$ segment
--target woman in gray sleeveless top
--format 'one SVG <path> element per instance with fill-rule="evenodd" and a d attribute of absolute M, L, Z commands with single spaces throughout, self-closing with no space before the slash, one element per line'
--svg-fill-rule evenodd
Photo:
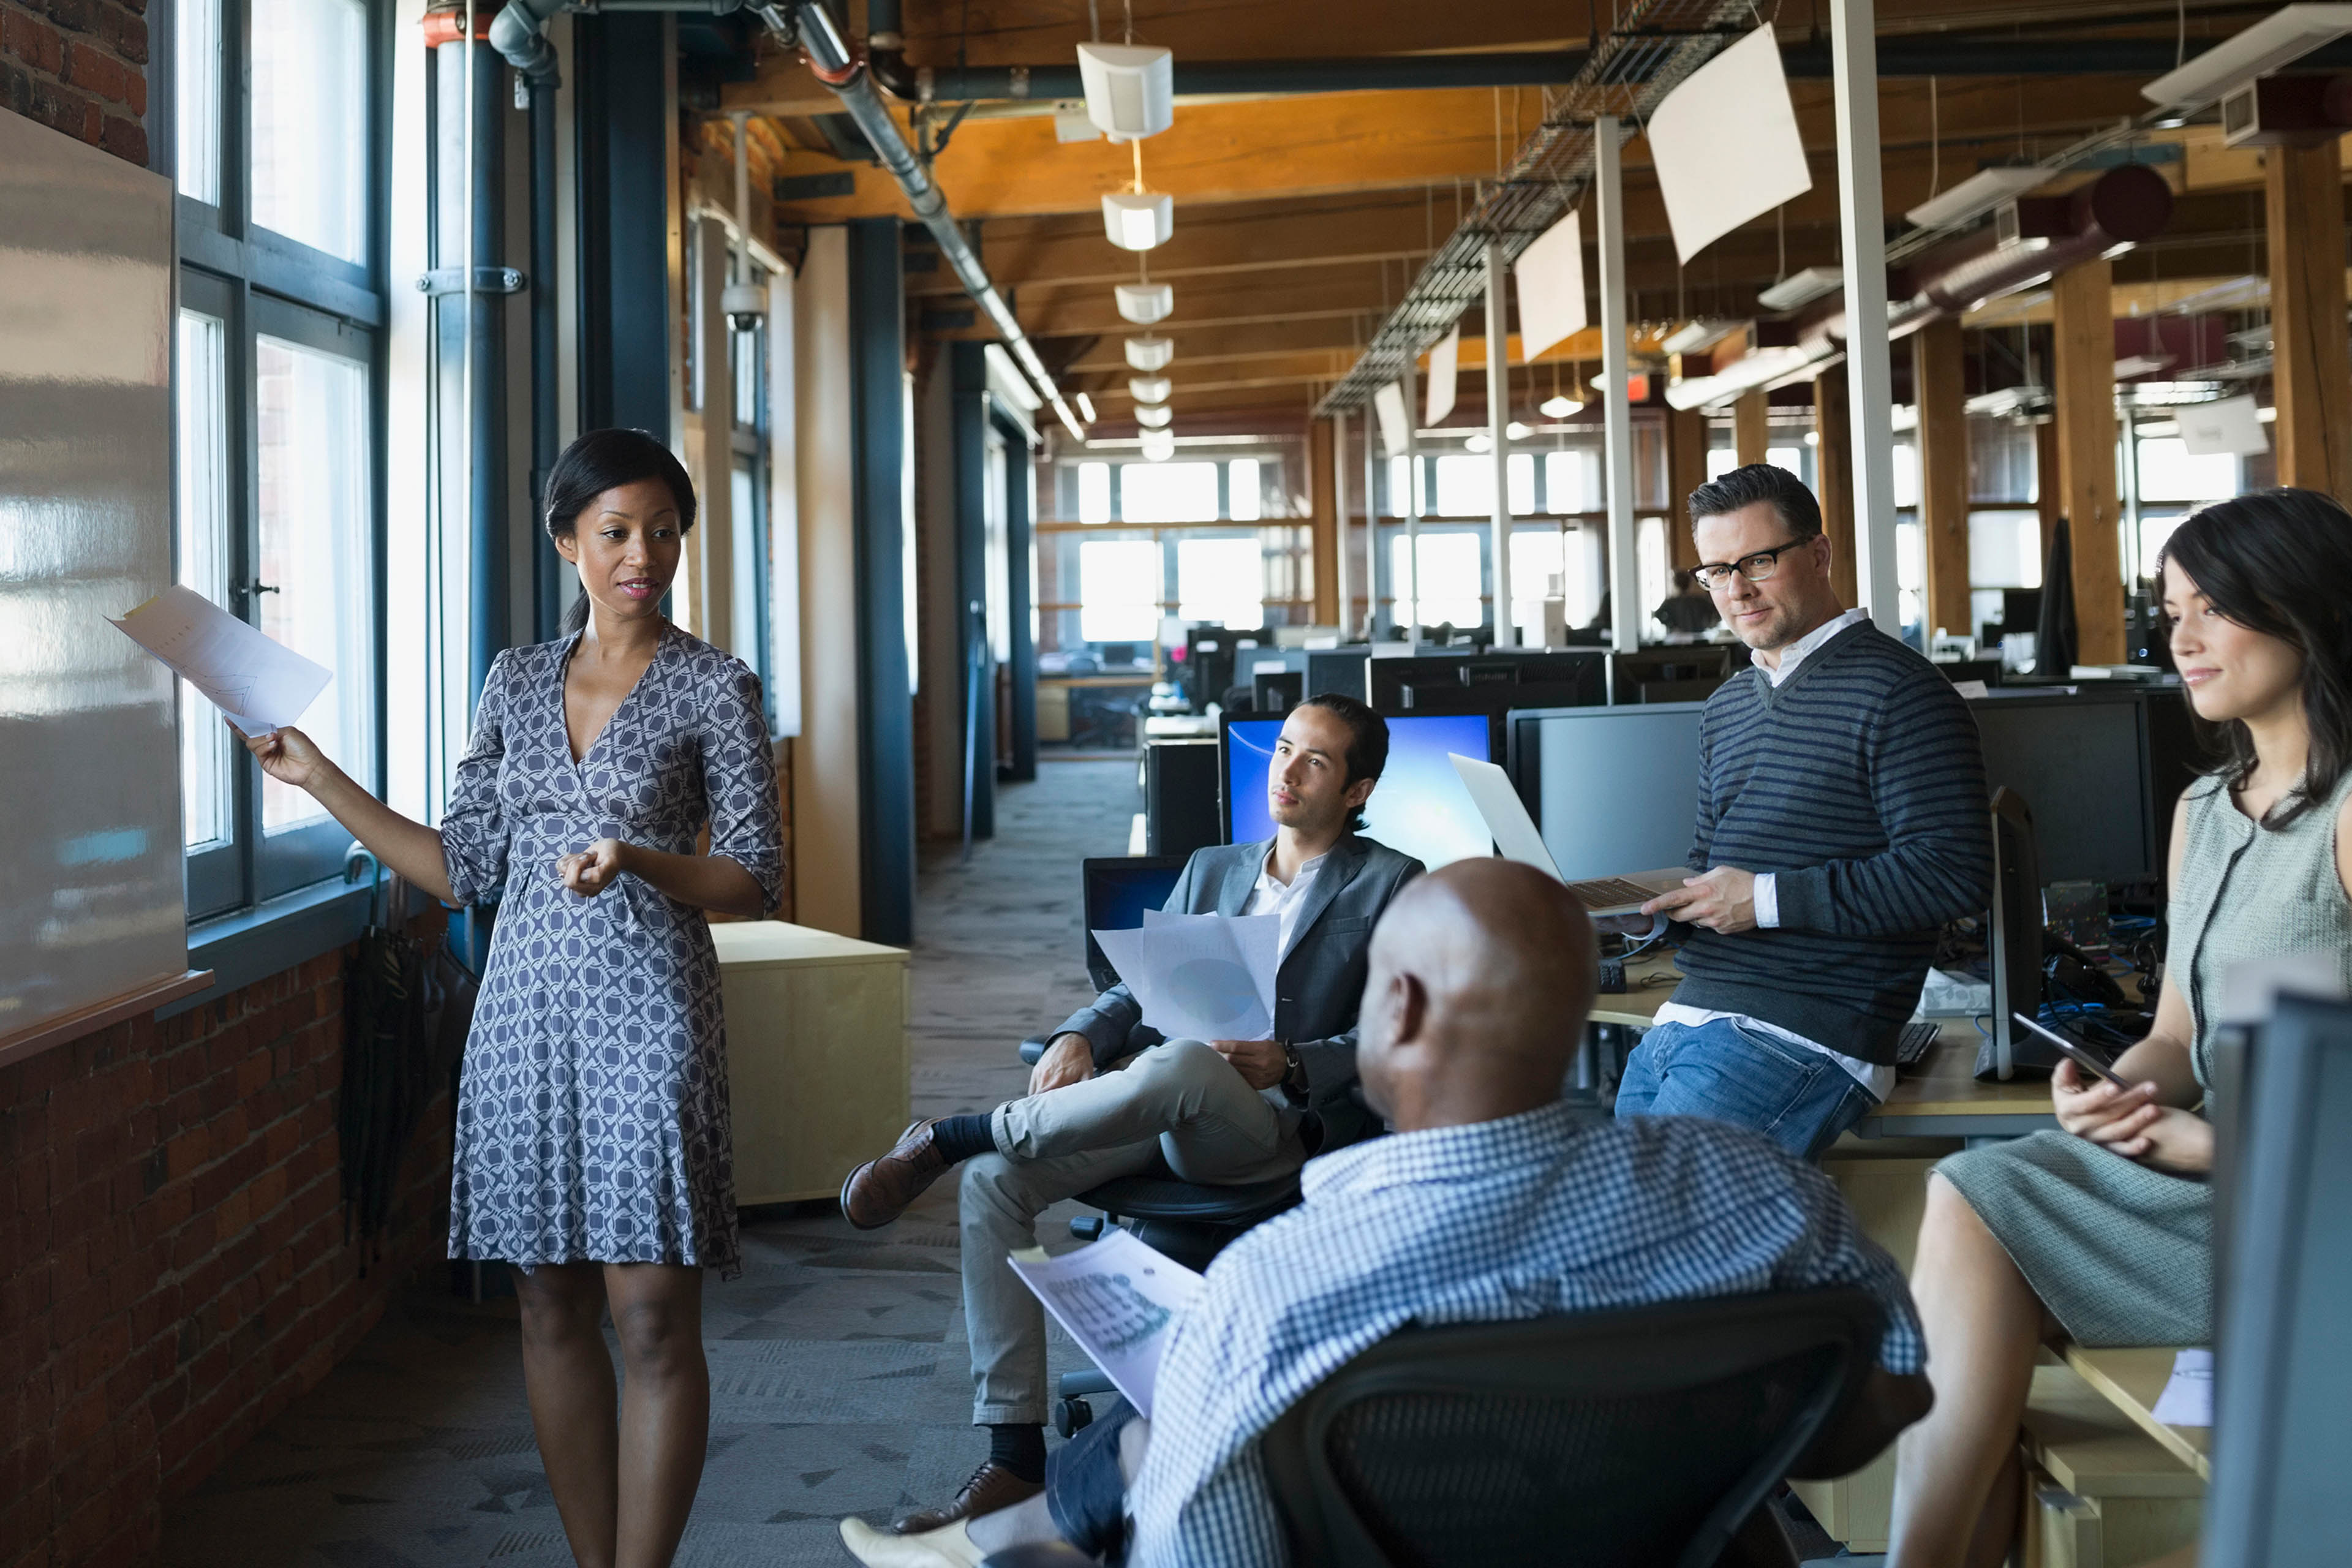
<path fill-rule="evenodd" d="M 1899 1445 L 1890 1562 L 1910 1568 L 1999 1563 L 2012 1537 L 2022 1497 L 2015 1449 L 2038 1344 L 2054 1331 L 2088 1346 L 2207 1344 L 2211 1322 L 2210 1126 L 2200 1113 L 2210 1079 L 2212 1019 L 2226 969 L 2245 958 L 2323 950 L 2352 979 L 2352 628 L 2345 597 L 2352 580 L 2352 514 L 2317 492 L 2279 489 L 2213 505 L 2181 524 L 2158 559 L 2165 614 L 2198 732 L 2221 761 L 2182 797 L 2172 831 L 2167 965 L 2153 1030 L 2116 1064 L 2128 1092 L 2061 1065 L 2053 1081 L 2053 1110 L 2062 1129 L 1948 1157 L 1931 1177 L 1912 1281 L 1927 1340 L 1936 1407 Z"/>

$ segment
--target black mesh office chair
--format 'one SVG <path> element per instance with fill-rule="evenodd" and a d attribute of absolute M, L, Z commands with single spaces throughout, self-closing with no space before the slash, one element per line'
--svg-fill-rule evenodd
<path fill-rule="evenodd" d="M 1883 1320 L 1876 1302 L 1858 1290 L 1831 1290 L 1743 1297 L 1507 1324 L 1405 1330 L 1352 1361 L 1284 1416 L 1263 1440 L 1265 1468 L 1299 1563 L 1384 1568 L 1508 1568 L 1515 1563 L 1602 1568 L 1794 1568 L 1794 1552 L 1766 1502 L 1798 1457 L 1858 1391 L 1874 1358 Z"/>

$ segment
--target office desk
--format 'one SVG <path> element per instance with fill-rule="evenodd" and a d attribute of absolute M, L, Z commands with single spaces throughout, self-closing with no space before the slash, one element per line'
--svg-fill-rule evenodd
<path fill-rule="evenodd" d="M 1853 1135 L 1866 1139 L 1895 1137 L 1960 1138 L 2015 1136 L 2054 1126 L 2047 1079 L 2025 1079 L 2005 1083 L 1982 1083 L 1973 1078 L 1974 1059 L 1979 1038 L 1972 1020 L 1963 1017 L 1939 1020 L 1939 1039 L 1918 1066 L 1899 1078 L 1887 1100 L 1856 1124 Z M 1628 993 L 1598 996 L 1591 1021 L 1647 1029 L 1680 977 L 1670 959 L 1639 961 L 1628 973 Z"/>
<path fill-rule="evenodd" d="M 2203 1480 L 2210 1481 L 2210 1428 L 2175 1426 L 2158 1420 L 2153 1411 L 2172 1370 L 2177 1352 L 2168 1348 L 2125 1348 L 2088 1349 L 2070 1343 L 2063 1347 L 2063 1361 L 2108 1402 Z"/>

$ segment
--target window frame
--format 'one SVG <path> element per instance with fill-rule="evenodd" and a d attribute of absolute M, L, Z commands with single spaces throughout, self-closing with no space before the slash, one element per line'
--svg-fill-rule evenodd
<path fill-rule="evenodd" d="M 365 529 L 373 666 L 367 702 L 374 730 L 371 775 L 357 781 L 381 798 L 388 777 L 385 698 L 386 438 L 391 83 L 395 11 L 389 0 L 364 0 L 367 47 L 364 167 L 367 186 L 365 261 L 352 263 L 252 222 L 252 0 L 219 0 L 218 204 L 209 204 L 176 191 L 176 306 L 222 321 L 227 512 L 221 549 L 233 614 L 254 622 L 260 521 L 258 339 L 265 334 L 362 366 L 367 392 Z M 235 839 L 185 855 L 188 922 L 231 917 L 343 874 L 352 836 L 333 820 L 272 837 L 263 832 L 261 771 L 232 752 L 229 793 Z M 159 139 L 158 173 L 177 181 L 177 55 L 172 44 L 180 20 L 175 7 L 152 59 L 171 133 Z M 183 386 L 175 334 L 172 372 L 174 411 L 174 538 L 178 530 L 176 413 Z"/>

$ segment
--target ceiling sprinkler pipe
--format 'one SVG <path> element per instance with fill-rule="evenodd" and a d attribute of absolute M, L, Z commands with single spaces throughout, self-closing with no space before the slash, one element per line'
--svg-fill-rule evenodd
<path fill-rule="evenodd" d="M 565 0 L 507 0 L 489 23 L 488 42 L 534 86 L 551 89 L 560 85 L 560 70 L 555 50 L 543 35 L 545 21 L 565 7 Z"/>

